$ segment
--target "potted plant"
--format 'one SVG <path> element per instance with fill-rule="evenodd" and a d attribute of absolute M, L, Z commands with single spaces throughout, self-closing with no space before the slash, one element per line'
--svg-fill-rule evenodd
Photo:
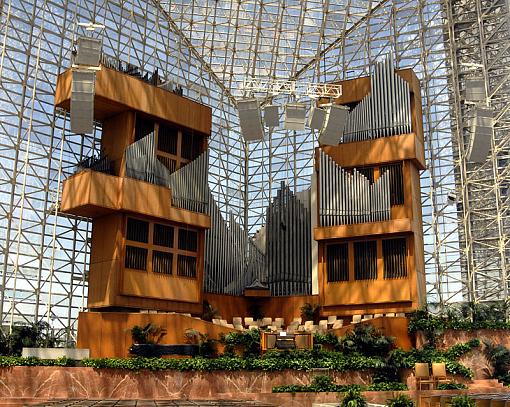
<path fill-rule="evenodd" d="M 357 387 L 350 387 L 344 394 L 343 398 L 341 402 L 340 407 L 367 407 L 366 401 L 362 395 L 361 390 Z"/>
<path fill-rule="evenodd" d="M 309 320 L 313 321 L 316 326 L 319 323 L 321 306 L 319 304 L 315 304 L 313 305 L 309 303 L 306 303 L 300 308 L 301 312 L 301 316 L 304 322 L 305 321 L 309 321 Z"/>

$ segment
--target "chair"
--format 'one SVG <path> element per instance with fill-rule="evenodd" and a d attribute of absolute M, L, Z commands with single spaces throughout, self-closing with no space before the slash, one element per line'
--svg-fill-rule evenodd
<path fill-rule="evenodd" d="M 441 383 L 449 383 L 452 381 L 451 380 L 447 378 L 446 367 L 446 366 L 444 362 L 439 362 L 441 363 L 432 363 L 432 377 L 436 384 L 436 386 Z"/>
<path fill-rule="evenodd" d="M 266 335 L 266 348 L 269 349 L 274 349 L 276 345 L 277 335 L 273 334 L 270 334 Z"/>
<path fill-rule="evenodd" d="M 212 321 L 212 323 L 217 325 L 221 325 L 220 319 L 213 318 Z"/>
<path fill-rule="evenodd" d="M 320 319 L 318 327 L 320 329 L 318 330 L 325 331 L 328 329 L 328 320 L 321 320 Z"/>
<path fill-rule="evenodd" d="M 422 390 L 422 385 L 426 384 L 430 390 L 431 389 L 432 389 L 434 384 L 434 380 L 430 376 L 428 363 L 415 363 L 415 375 L 417 387 L 418 390 Z"/>
<path fill-rule="evenodd" d="M 332 329 L 338 329 L 343 327 L 343 320 L 342 319 L 334 321 L 333 326 L 332 324 Z"/>
<path fill-rule="evenodd" d="M 405 313 L 396 313 L 396 315 L 394 316 L 399 317 L 405 317 Z"/>
<path fill-rule="evenodd" d="M 259 329 L 259 326 L 257 325 L 249 325 L 248 328 L 249 330 L 254 329 Z"/>
<path fill-rule="evenodd" d="M 238 330 L 244 331 L 244 328 L 242 324 L 234 324 L 234 328 Z"/>
<path fill-rule="evenodd" d="M 295 317 L 293 320 L 293 322 L 297 322 L 298 326 L 299 325 L 302 323 L 302 318 L 300 317 Z"/>
<path fill-rule="evenodd" d="M 386 317 L 395 317 L 395 313 L 386 313 Z"/>
<path fill-rule="evenodd" d="M 299 332 L 305 332 L 306 328 L 304 325 L 298 325 L 296 329 Z"/>
<path fill-rule="evenodd" d="M 365 314 L 367 315 L 363 315 L 362 322 L 373 319 L 373 315 L 371 314 Z"/>
<path fill-rule="evenodd" d="M 254 320 L 253 317 L 245 317 L 244 320 L 244 325 L 247 326 L 253 325 Z"/>
<path fill-rule="evenodd" d="M 282 327 L 284 324 L 284 318 L 277 317 L 274 321 L 274 325 L 278 327 Z"/>
<path fill-rule="evenodd" d="M 352 322 L 350 323 L 355 324 L 361 322 L 362 316 L 360 315 L 353 315 L 352 320 Z"/>
<path fill-rule="evenodd" d="M 225 323 L 224 326 L 227 327 L 234 329 L 235 329 L 235 326 L 234 325 L 229 323 Z"/>
<path fill-rule="evenodd" d="M 374 314 L 374 319 L 377 318 L 383 317 L 383 314 L 379 313 L 378 314 Z"/>
<path fill-rule="evenodd" d="M 233 326 L 238 325 L 243 325 L 242 318 L 240 317 L 233 317 L 232 322 L 235 325 Z"/>
<path fill-rule="evenodd" d="M 272 318 L 268 317 L 264 317 L 262 320 L 261 325 L 263 327 L 268 326 L 272 324 Z"/>
<path fill-rule="evenodd" d="M 227 326 L 228 324 L 227 320 L 223 319 L 220 320 L 220 325 Z"/>
<path fill-rule="evenodd" d="M 298 327 L 299 326 L 295 325 L 292 324 L 290 325 L 286 328 L 286 332 L 289 334 L 294 334 L 296 331 Z"/>
<path fill-rule="evenodd" d="M 337 320 L 337 316 L 328 316 L 327 322 L 329 323 L 327 324 L 332 324 Z"/>
<path fill-rule="evenodd" d="M 271 325 L 267 327 L 271 332 L 276 332 L 278 331 L 278 327 L 274 325 Z"/>

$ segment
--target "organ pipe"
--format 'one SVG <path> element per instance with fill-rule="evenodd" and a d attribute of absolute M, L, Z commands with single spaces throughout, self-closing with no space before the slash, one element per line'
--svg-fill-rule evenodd
<path fill-rule="evenodd" d="M 407 133 L 411 132 L 412 124 L 409 83 L 395 73 L 391 57 L 375 65 L 371 78 L 371 90 L 349 113 L 341 142 L 352 142 Z"/>
<path fill-rule="evenodd" d="M 321 149 L 319 165 L 320 169 L 319 178 L 320 198 L 319 207 L 320 226 L 328 226 L 388 220 L 391 218 L 390 181 L 391 172 L 387 171 L 382 174 L 377 181 L 373 183 L 359 171 L 354 169 L 351 174 L 336 163 Z"/>

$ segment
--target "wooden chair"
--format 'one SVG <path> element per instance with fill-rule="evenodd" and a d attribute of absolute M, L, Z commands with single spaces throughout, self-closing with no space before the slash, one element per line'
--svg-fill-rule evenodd
<path fill-rule="evenodd" d="M 238 325 L 243 325 L 243 322 L 241 317 L 233 317 L 232 322 L 235 325 L 233 326 Z"/>
<path fill-rule="evenodd" d="M 362 315 L 355 314 L 352 318 L 352 322 L 350 323 L 355 324 L 361 322 L 362 316 Z"/>
<path fill-rule="evenodd" d="M 447 378 L 446 367 L 445 363 L 443 362 L 439 362 L 441 363 L 432 363 L 432 377 L 436 384 L 436 386 L 441 383 L 449 383 L 452 381 L 451 380 Z"/>
<path fill-rule="evenodd" d="M 245 317 L 244 320 L 244 325 L 247 326 L 254 325 L 254 321 L 253 317 Z"/>
<path fill-rule="evenodd" d="M 415 363 L 415 375 L 417 387 L 418 390 L 422 390 L 422 386 L 425 384 L 428 385 L 428 389 L 433 389 L 433 387 L 435 380 L 430 377 L 429 367 L 428 363 Z"/>

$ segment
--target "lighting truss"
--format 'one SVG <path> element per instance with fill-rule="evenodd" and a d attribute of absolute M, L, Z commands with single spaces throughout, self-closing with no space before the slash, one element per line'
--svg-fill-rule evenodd
<path fill-rule="evenodd" d="M 245 94 L 251 92 L 274 96 L 285 94 L 292 95 L 298 97 L 306 97 L 314 99 L 323 98 L 337 98 L 342 96 L 342 85 L 323 83 L 312 83 L 282 80 L 248 79 L 244 79 L 239 89 L 238 93 Z"/>

